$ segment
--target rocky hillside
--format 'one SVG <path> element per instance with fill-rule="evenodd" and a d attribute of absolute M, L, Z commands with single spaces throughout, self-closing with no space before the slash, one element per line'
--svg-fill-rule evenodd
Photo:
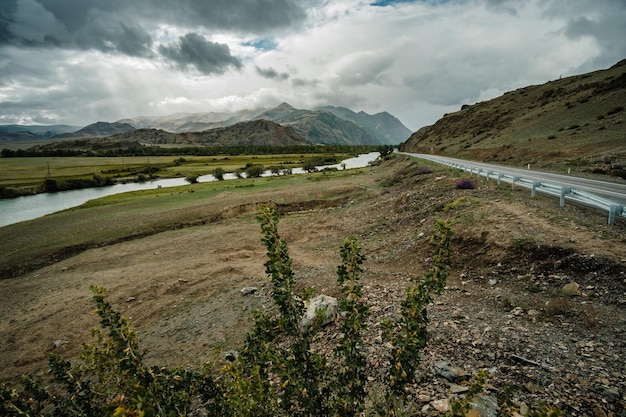
<path fill-rule="evenodd" d="M 133 139 L 145 144 L 171 144 L 192 145 L 247 146 L 264 146 L 269 145 L 280 146 L 307 144 L 305 140 L 293 129 L 289 127 L 284 127 L 276 123 L 265 120 L 255 120 L 257 121 L 242 122 L 231 126 L 213 129 L 201 132 L 195 132 L 171 134 L 161 131 L 156 136 L 151 130 L 143 130 L 136 133 L 128 133 L 120 136 L 121 139 Z"/>
<path fill-rule="evenodd" d="M 531 164 L 561 170 L 571 167 L 626 177 L 623 167 L 626 163 L 626 82 L 626 59 L 608 69 L 560 79 L 511 91 L 498 98 L 472 105 L 465 105 L 455 113 L 447 114 L 433 125 L 418 130 L 400 147 L 403 151 L 426 153 L 434 153 L 470 159 L 513 165 Z"/>
<path fill-rule="evenodd" d="M 357 113 L 347 108 L 330 106 L 319 107 L 319 110 L 329 111 L 338 117 L 346 120 L 351 121 L 359 126 L 367 132 L 371 136 L 378 139 L 380 143 L 389 144 L 397 144 L 403 141 L 410 136 L 412 132 L 395 117 L 387 112 L 383 112 L 371 115 L 361 111 Z"/>
<path fill-rule="evenodd" d="M 297 109 L 286 103 L 282 104 L 257 116 L 257 119 L 262 119 L 271 120 L 282 125 L 292 127 L 310 143 L 316 143 L 346 145 L 369 145 L 382 143 L 377 138 L 371 135 L 364 129 L 353 122 L 343 119 L 328 111 L 322 110 L 313 111 Z"/>

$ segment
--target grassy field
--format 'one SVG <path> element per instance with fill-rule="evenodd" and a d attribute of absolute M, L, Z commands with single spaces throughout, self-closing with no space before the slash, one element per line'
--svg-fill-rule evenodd
<path fill-rule="evenodd" d="M 210 174 L 219 166 L 227 172 L 232 172 L 249 164 L 260 164 L 268 167 L 274 165 L 286 168 L 300 166 L 308 159 L 326 155 L 322 154 L 284 154 L 282 155 L 265 155 L 253 156 L 249 155 L 231 156 L 185 156 L 181 158 L 173 156 L 127 157 L 67 157 L 15 158 L 0 158 L 0 186 L 9 187 L 32 187 L 40 185 L 46 177 L 50 177 L 59 180 L 74 178 L 90 178 L 97 175 L 119 179 L 132 178 L 138 172 L 152 168 L 158 168 L 156 175 L 162 178 L 184 177 L 192 175 L 203 175 Z M 350 154 L 334 154 L 341 159 L 349 158 Z"/>
<path fill-rule="evenodd" d="M 311 174 L 249 179 L 241 179 L 234 181 L 206 182 L 190 185 L 147 190 L 118 194 L 91 201 L 81 206 L 43 217 L 27 223 L 20 223 L 3 227 L 0 245 L 0 277 L 14 276 L 35 267 L 47 264 L 52 260 L 83 251 L 87 248 L 105 246 L 113 243 L 150 235 L 166 230 L 210 223 L 221 219 L 225 210 L 256 210 L 257 202 L 266 202 L 269 195 L 274 203 L 286 203 L 296 195 L 305 200 L 313 199 L 320 200 L 336 198 L 341 193 L 325 184 L 338 182 L 341 189 L 356 176 L 363 176 L 363 170 L 342 170 L 333 172 L 320 172 Z"/>

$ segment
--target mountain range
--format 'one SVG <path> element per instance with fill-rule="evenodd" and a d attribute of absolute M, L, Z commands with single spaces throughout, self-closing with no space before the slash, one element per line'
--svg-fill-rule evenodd
<path fill-rule="evenodd" d="M 372 115 L 362 112 L 357 113 L 347 108 L 328 106 L 310 110 L 298 109 L 285 102 L 271 109 L 251 110 L 246 110 L 230 113 L 217 112 L 188 114 L 180 113 L 163 117 L 138 117 L 119 120 L 118 123 L 126 123 L 137 128 L 150 128 L 159 129 L 174 133 L 195 132 L 201 132 L 211 129 L 226 127 L 255 120 L 266 120 L 291 127 L 302 136 L 305 141 L 309 143 L 342 144 L 398 144 L 407 139 L 412 132 L 407 128 L 396 118 L 387 112 L 383 112 Z"/>
<path fill-rule="evenodd" d="M 91 147 L 113 147 L 116 142 L 126 145 L 139 142 L 143 144 L 216 145 L 226 146 L 255 145 L 328 144 L 353 145 L 397 144 L 408 138 L 411 133 L 398 119 L 386 112 L 370 115 L 364 112 L 355 113 L 350 109 L 332 106 L 311 110 L 297 109 L 287 103 L 283 103 L 271 109 L 246 110 L 232 113 L 219 112 L 201 113 L 179 113 L 166 116 L 157 116 L 125 118 L 113 123 L 98 122 L 73 131 L 47 136 L 52 142 L 38 147 L 46 149 L 83 149 Z M 106 141 L 102 143 L 95 143 L 106 136 Z M 88 144 L 85 139 L 94 139 L 94 143 Z M 30 139 L 36 138 L 34 133 Z M 4 140 L 12 140 L 8 136 Z M 255 127 L 261 130 L 255 132 Z"/>
<path fill-rule="evenodd" d="M 17 141 L 44 139 L 50 138 L 65 133 L 71 133 L 76 131 L 81 128 L 77 126 L 61 125 L 21 125 L 11 124 L 9 125 L 0 125 L 0 142 Z"/>

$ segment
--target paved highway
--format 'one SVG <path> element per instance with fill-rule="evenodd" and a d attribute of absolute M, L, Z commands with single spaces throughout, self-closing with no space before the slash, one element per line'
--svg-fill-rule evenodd
<path fill-rule="evenodd" d="M 565 186 L 588 192 L 605 199 L 626 207 L 626 183 L 616 183 L 582 178 L 570 175 L 563 175 L 531 170 L 477 162 L 446 157 L 427 154 L 418 154 L 414 153 L 398 152 L 398 153 L 437 162 L 451 162 L 468 166 L 473 166 L 481 169 L 488 170 L 503 174 L 522 177 L 559 186 Z"/>

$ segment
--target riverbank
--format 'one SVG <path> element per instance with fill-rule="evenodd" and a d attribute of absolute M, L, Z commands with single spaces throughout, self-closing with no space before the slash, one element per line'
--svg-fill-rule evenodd
<path fill-rule="evenodd" d="M 189 178 L 177 177 L 178 178 L 155 179 L 147 181 L 125 182 L 107 186 L 49 193 L 41 193 L 34 195 L 18 197 L 14 199 L 0 200 L 0 227 L 40 217 L 52 213 L 81 205 L 90 200 L 121 193 L 134 191 L 182 186 L 190 183 Z M 333 165 L 315 166 L 311 164 L 307 169 L 301 168 L 287 168 L 288 165 L 283 165 L 279 171 L 276 166 L 263 172 L 263 170 L 258 171 L 261 176 L 301 174 L 327 169 L 351 169 L 366 166 L 381 155 L 377 152 L 372 152 L 342 160 Z M 223 172 L 223 179 L 230 180 L 245 178 L 247 173 L 242 171 L 237 173 Z M 193 176 L 194 181 L 199 183 L 217 181 L 216 176 L 209 174 L 200 176 Z M 331 157 L 324 157 L 310 158 L 308 162 L 315 161 L 320 163 L 327 162 L 338 162 L 337 155 Z M 260 165 L 249 165 L 253 167 Z"/>
<path fill-rule="evenodd" d="M 84 188 L 90 186 L 108 185 L 114 183 L 142 182 L 159 178 L 163 179 L 181 177 L 200 176 L 210 174 L 217 168 L 230 172 L 244 171 L 249 165 L 278 166 L 285 169 L 301 166 L 310 161 L 316 161 L 318 165 L 333 164 L 367 150 L 345 148 L 326 152 L 319 150 L 315 153 L 240 155 L 230 155 L 226 154 L 202 156 L 193 155 L 173 156 L 149 156 L 87 157 L 0 157 L 0 194 L 9 197 L 45 192 Z"/>

